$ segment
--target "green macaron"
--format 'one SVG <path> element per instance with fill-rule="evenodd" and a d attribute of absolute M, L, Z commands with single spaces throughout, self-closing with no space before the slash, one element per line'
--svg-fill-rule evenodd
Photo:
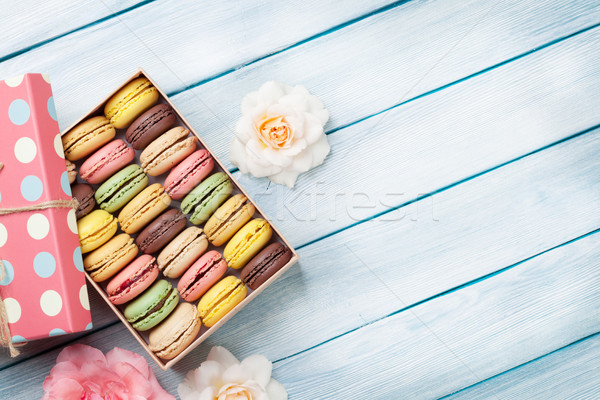
<path fill-rule="evenodd" d="M 188 194 L 183 200 L 181 204 L 181 208 L 184 214 L 192 214 L 189 219 L 193 224 L 197 225 L 206 221 L 211 215 L 226 199 L 231 193 L 233 189 L 233 185 L 226 174 L 222 172 L 218 172 L 205 179 Z"/>
<path fill-rule="evenodd" d="M 178 304 L 179 300 L 179 295 L 177 290 L 166 280 L 159 280 L 133 301 L 125 308 L 124 314 L 128 322 L 130 322 L 135 329 L 139 331 L 145 331 L 150 329 L 155 326 L 168 316 Z"/>
<path fill-rule="evenodd" d="M 121 208 L 147 186 L 149 180 L 140 165 L 132 164 L 122 169 L 113 175 L 98 188 L 95 194 L 96 201 L 100 208 L 109 212 L 114 212 Z"/>

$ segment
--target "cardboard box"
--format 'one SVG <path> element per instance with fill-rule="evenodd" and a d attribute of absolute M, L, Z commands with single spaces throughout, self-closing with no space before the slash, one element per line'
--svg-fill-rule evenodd
<path fill-rule="evenodd" d="M 48 208 L 0 215 L 0 256 L 6 269 L 6 276 L 0 283 L 0 293 L 4 299 L 13 343 L 21 342 L 91 329 L 92 325 L 74 209 L 64 207 Z M 0 163 L 5 164 L 0 171 L 0 209 L 31 207 L 58 200 L 71 201 L 71 194 L 50 83 L 46 74 L 26 74 L 19 77 L 0 81 Z"/>
<path fill-rule="evenodd" d="M 116 306 L 109 301 L 105 291 L 107 282 L 98 283 L 93 281 L 86 272 L 89 283 L 95 288 L 108 305 L 160 367 L 165 370 L 172 366 L 215 332 L 234 315 L 243 308 L 296 262 L 299 258 L 296 252 L 272 223 L 273 232 L 271 242 L 276 241 L 284 243 L 292 252 L 292 258 L 287 264 L 259 288 L 253 291 L 249 289 L 247 297 L 221 320 L 210 328 L 203 326 L 196 340 L 185 350 L 175 358 L 171 360 L 163 360 L 156 356 L 148 347 L 148 332 L 138 332 L 127 321 L 122 312 L 126 305 Z M 151 78 L 147 76 L 143 70 L 139 70 L 111 94 L 104 99 L 101 103 L 63 132 L 63 135 L 80 122 L 97 115 L 102 115 L 105 103 L 115 93 L 133 79 L 143 76 L 150 80 L 160 93 L 159 103 L 166 103 L 172 106 L 177 115 L 179 125 L 184 126 L 188 129 L 198 138 L 201 148 L 209 149 L 200 136 L 185 119 L 164 93 Z M 234 185 L 234 190 L 232 194 L 242 193 L 253 203 L 256 208 L 255 218 L 260 217 L 268 221 L 268 219 L 256 204 L 213 153 L 211 152 L 215 161 L 215 166 L 212 173 L 221 171 L 227 174 Z M 164 183 L 165 175 L 156 178 L 150 177 L 150 184 L 157 182 Z M 241 270 L 235 270 L 228 268 L 227 275 L 234 275 L 239 277 Z M 161 273 L 158 279 L 167 279 L 176 287 L 178 279 L 168 279 Z M 124 138 L 125 129 L 117 130 L 117 138 Z M 208 250 L 215 249 L 222 253 L 223 246 L 216 248 L 210 244 Z M 173 200 L 171 207 L 178 208 L 180 203 Z M 139 164 L 139 157 L 140 151 L 136 151 L 136 157 L 135 162 Z M 188 220 L 187 226 L 193 226 Z"/>

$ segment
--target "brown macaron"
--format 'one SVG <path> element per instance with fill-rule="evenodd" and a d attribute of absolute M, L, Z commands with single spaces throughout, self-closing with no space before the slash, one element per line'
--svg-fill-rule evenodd
<path fill-rule="evenodd" d="M 142 150 L 155 139 L 163 133 L 175 125 L 177 121 L 175 113 L 171 106 L 167 104 L 158 104 L 145 112 L 132 123 L 127 130 L 125 136 L 127 141 L 132 144 L 132 147 L 137 150 Z"/>
<path fill-rule="evenodd" d="M 76 199 L 78 203 L 78 206 L 76 212 L 76 218 L 79 219 L 90 213 L 94 208 L 96 204 L 94 197 L 95 192 L 91 185 L 85 184 L 76 184 L 71 187 L 72 193 L 72 197 Z"/>
<path fill-rule="evenodd" d="M 243 282 L 247 284 L 250 289 L 254 290 L 264 283 L 278 271 L 289 262 L 292 256 L 291 250 L 281 243 L 277 242 L 269 245 L 256 255 L 243 269 L 241 273 L 241 278 Z"/>
<path fill-rule="evenodd" d="M 141 251 L 146 254 L 150 254 L 156 252 L 161 249 L 166 245 L 178 234 L 185 228 L 187 220 L 180 210 L 176 209 L 170 209 L 158 217 L 147 226 L 138 236 L 136 240 L 136 243 Z"/>

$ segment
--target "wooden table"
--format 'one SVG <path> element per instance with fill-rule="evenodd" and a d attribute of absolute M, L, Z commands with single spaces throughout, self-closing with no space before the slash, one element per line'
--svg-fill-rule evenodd
<path fill-rule="evenodd" d="M 243 95 L 269 80 L 304 85 L 321 98 L 332 116 L 326 127 L 332 151 L 323 165 L 301 176 L 294 190 L 235 173 L 273 221 L 299 250 L 301 261 L 205 343 L 167 373 L 154 368 L 162 385 L 173 394 L 187 371 L 199 365 L 212 345 L 224 345 L 240 358 L 261 352 L 274 362 L 274 376 L 286 386 L 291 399 L 509 398 L 528 399 L 600 398 L 600 94 L 600 2 L 589 0 L 416 0 L 391 2 L 383 0 L 329 1 L 163 1 L 159 0 L 31 1 L 4 4 L 0 19 L 0 78 L 28 72 L 50 72 L 61 128 L 71 124 L 141 66 L 158 82 L 211 147 L 235 171 L 227 156 Z M 115 345 L 142 353 L 139 345 L 95 294 L 90 292 L 94 331 L 29 343 L 18 359 L 0 359 L 0 399 L 33 399 L 42 396 L 41 385 L 64 345 L 83 342 L 107 351 Z"/>

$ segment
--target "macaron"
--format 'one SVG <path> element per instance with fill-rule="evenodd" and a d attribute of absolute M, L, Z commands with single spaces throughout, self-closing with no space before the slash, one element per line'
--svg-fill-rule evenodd
<path fill-rule="evenodd" d="M 102 184 L 97 190 L 95 196 L 97 202 L 101 208 L 109 212 L 114 212 L 121 208 L 147 186 L 148 182 L 148 178 L 140 166 L 135 164 L 131 164 L 117 172 Z"/>
<path fill-rule="evenodd" d="M 100 184 L 116 172 L 128 165 L 134 158 L 135 154 L 134 150 L 130 147 L 121 139 L 116 139 L 105 145 L 90 156 L 81 166 L 80 171 L 80 175 L 82 179 L 92 184 Z"/>
<path fill-rule="evenodd" d="M 94 197 L 94 189 L 90 185 L 86 184 L 76 184 L 71 187 L 72 197 L 76 199 L 78 203 L 78 206 L 75 213 L 77 219 L 79 219 L 90 213 L 92 211 L 96 204 Z"/>
<path fill-rule="evenodd" d="M 166 172 L 192 153 L 196 149 L 197 138 L 194 136 L 189 136 L 189 130 L 183 127 L 178 126 L 164 133 L 148 145 L 142 152 L 140 156 L 140 162 L 146 173 L 151 176 L 157 176 Z"/>
<path fill-rule="evenodd" d="M 291 250 L 281 243 L 276 242 L 269 245 L 257 254 L 243 269 L 241 273 L 241 279 L 250 289 L 255 290 L 289 262 L 292 256 Z"/>
<path fill-rule="evenodd" d="M 157 258 L 157 264 L 165 276 L 169 278 L 179 278 L 193 263 L 197 259 L 205 252 L 208 246 L 208 241 L 202 229 L 193 226 L 187 228 L 171 241 L 160 253 Z"/>
<path fill-rule="evenodd" d="M 133 327 L 139 331 L 145 331 L 150 329 L 155 326 L 167 317 L 174 309 L 178 305 L 179 296 L 177 291 L 167 280 L 159 280 L 133 301 L 125 308 L 124 313 L 127 321 L 131 323 Z"/>
<path fill-rule="evenodd" d="M 133 239 L 127 234 L 119 234 L 111 239 L 106 243 L 86 256 L 83 261 L 84 267 L 94 281 L 99 282 L 105 281 L 114 275 L 132 261 L 138 253 L 138 249 Z"/>
<path fill-rule="evenodd" d="M 147 78 L 141 77 L 130 82 L 121 89 L 107 101 L 104 110 L 104 114 L 117 129 L 124 129 L 143 112 L 153 106 L 158 100 L 159 96 L 158 91 Z"/>
<path fill-rule="evenodd" d="M 134 299 L 152 284 L 160 274 L 154 257 L 147 255 L 142 255 L 129 264 L 108 283 L 106 290 L 110 301 L 114 304 L 123 304 Z"/>
<path fill-rule="evenodd" d="M 96 116 L 82 122 L 73 128 L 62 137 L 63 148 L 67 160 L 74 161 L 78 160 L 90 154 L 114 138 L 116 131 L 114 126 L 110 123 L 108 119 L 103 116 Z"/>
<path fill-rule="evenodd" d="M 227 276 L 216 284 L 203 295 L 197 306 L 203 323 L 206 327 L 211 327 L 221 319 L 244 299 L 247 293 L 247 289 L 243 282 L 238 278 L 234 276 Z"/>
<path fill-rule="evenodd" d="M 147 187 L 134 197 L 119 213 L 118 218 L 121 228 L 125 232 L 130 234 L 138 232 L 140 230 L 155 218 L 162 212 L 167 209 L 171 202 L 171 198 L 165 192 L 163 186 L 158 182 Z"/>
<path fill-rule="evenodd" d="M 200 224 L 206 221 L 210 216 L 227 198 L 231 193 L 233 189 L 233 185 L 226 174 L 221 171 L 212 175 L 206 179 L 189 193 L 183 200 L 181 204 L 181 208 L 184 214 L 191 214 L 189 221 L 196 225 Z"/>
<path fill-rule="evenodd" d="M 223 253 L 228 265 L 232 268 L 239 269 L 246 265 L 268 242 L 272 235 L 272 229 L 269 223 L 262 219 L 256 218 L 245 224 L 232 238 L 227 244 Z"/>
<path fill-rule="evenodd" d="M 75 182 L 77 174 L 76 165 L 72 162 L 68 160 L 65 160 L 66 164 L 67 171 L 69 183 L 72 184 Z"/>
<path fill-rule="evenodd" d="M 149 337 L 149 348 L 160 358 L 169 360 L 174 358 L 189 346 L 194 340 L 200 331 L 201 325 L 200 315 L 197 309 L 194 305 L 187 303 L 180 303 L 168 317 L 150 332 Z"/>
<path fill-rule="evenodd" d="M 167 104 L 158 104 L 146 111 L 135 120 L 128 128 L 125 134 L 126 140 L 131 143 L 134 149 L 139 150 L 144 148 L 155 139 L 170 128 L 174 126 L 177 120 L 175 113 L 171 106 Z"/>
<path fill-rule="evenodd" d="M 109 213 L 103 210 L 94 210 L 89 214 L 77 221 L 77 226 L 79 234 L 80 244 L 82 253 L 86 253 L 96 249 L 106 242 L 116 233 L 117 227 L 117 220 Z"/>
<path fill-rule="evenodd" d="M 221 246 L 228 240 L 245 224 L 251 219 L 255 211 L 254 205 L 242 194 L 237 194 L 229 199 L 217 209 L 204 226 L 204 230 L 210 242 L 215 246 Z"/>
<path fill-rule="evenodd" d="M 177 288 L 180 294 L 181 298 L 187 301 L 192 302 L 198 299 L 211 287 L 225 275 L 227 268 L 227 264 L 222 255 L 217 251 L 211 250 L 198 259 L 183 275 L 179 280 Z"/>
<path fill-rule="evenodd" d="M 185 228 L 187 221 L 184 215 L 177 209 L 170 209 L 156 218 L 137 235 L 136 243 L 142 252 L 148 254 L 156 252 L 162 248 L 174 238 L 179 233 Z"/>
<path fill-rule="evenodd" d="M 190 155 L 173 168 L 165 180 L 164 186 L 166 191 L 172 199 L 177 200 L 181 199 L 203 180 L 212 170 L 214 166 L 213 158 L 208 150 L 202 149 L 196 151 Z"/>

